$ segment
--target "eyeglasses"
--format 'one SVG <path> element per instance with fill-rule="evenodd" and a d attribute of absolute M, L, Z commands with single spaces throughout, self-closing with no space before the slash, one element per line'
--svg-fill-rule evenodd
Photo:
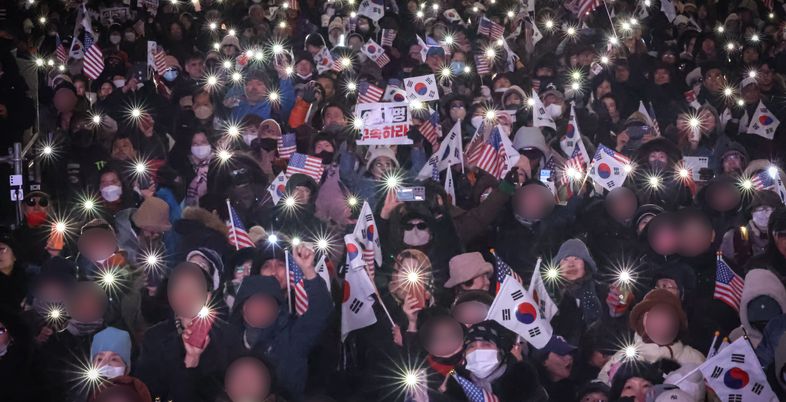
<path fill-rule="evenodd" d="M 420 222 L 415 224 L 411 223 L 405 223 L 403 226 L 404 230 L 411 230 L 415 228 L 419 229 L 420 230 L 424 230 L 428 228 L 428 225 L 424 222 Z"/>
<path fill-rule="evenodd" d="M 49 203 L 49 202 L 48 198 L 42 197 L 30 197 L 32 198 L 25 199 L 26 206 L 33 207 L 37 204 L 42 207 L 47 207 Z"/>

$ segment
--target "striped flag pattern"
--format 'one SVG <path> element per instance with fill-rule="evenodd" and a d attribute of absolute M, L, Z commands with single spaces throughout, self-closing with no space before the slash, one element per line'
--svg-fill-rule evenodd
<path fill-rule="evenodd" d="M 320 182 L 324 168 L 323 167 L 321 159 L 317 157 L 305 155 L 300 153 L 295 153 L 291 156 L 289 164 L 286 170 L 286 176 L 288 178 L 297 173 L 304 174 L 314 179 L 318 183 Z"/>
<path fill-rule="evenodd" d="M 602 0 L 579 0 L 579 7 L 578 16 L 580 20 L 584 19 L 586 15 L 587 15 L 593 11 L 602 4 Z"/>
<path fill-rule="evenodd" d="M 756 174 L 750 179 L 753 186 L 756 190 L 762 190 L 767 189 L 775 185 L 775 179 L 770 175 L 768 171 L 764 170 Z"/>
<path fill-rule="evenodd" d="M 420 132 L 429 142 L 435 150 L 439 144 L 438 137 L 441 137 L 441 128 L 440 119 L 438 111 L 434 110 L 429 114 L 428 119 L 424 120 L 419 129 Z"/>
<path fill-rule="evenodd" d="M 479 54 L 474 54 L 475 65 L 476 71 L 478 75 L 485 75 L 490 73 L 491 71 L 489 62 L 486 56 Z"/>
<path fill-rule="evenodd" d="M 287 262 L 289 272 L 290 284 L 295 297 L 294 299 L 295 311 L 298 316 L 302 315 L 307 311 L 309 304 L 308 296 L 304 286 L 304 274 L 301 267 L 295 262 L 291 253 L 288 251 Z"/>
<path fill-rule="evenodd" d="M 494 267 L 496 280 L 497 281 L 496 290 L 498 291 L 505 278 L 508 276 L 512 276 L 518 283 L 523 283 L 522 279 L 517 273 L 513 271 L 511 267 L 498 256 L 494 253 L 495 261 Z"/>
<path fill-rule="evenodd" d="M 361 81 L 358 85 L 358 103 L 375 103 L 379 101 L 384 94 L 384 90 L 377 86 L 366 81 Z"/>
<path fill-rule="evenodd" d="M 84 63 L 83 70 L 85 74 L 89 78 L 94 80 L 98 78 L 102 72 L 104 68 L 103 54 L 100 48 L 94 39 L 91 33 L 85 31 L 84 40 L 84 47 L 86 50 L 84 58 Z"/>
<path fill-rule="evenodd" d="M 249 247 L 255 247 L 255 245 L 251 239 L 245 227 L 235 209 L 227 202 L 228 210 L 230 217 L 230 223 L 227 235 L 229 242 L 232 245 L 237 249 Z"/>
<path fill-rule="evenodd" d="M 393 29 L 382 29 L 381 38 L 381 43 L 380 41 L 381 46 L 392 46 L 395 39 L 397 35 L 397 31 Z"/>
<path fill-rule="evenodd" d="M 487 141 L 479 146 L 479 151 L 472 153 L 473 158 L 468 162 L 475 165 L 479 168 L 487 172 L 493 176 L 499 178 L 504 170 L 506 158 L 505 151 L 502 143 L 501 134 L 497 126 L 492 131 Z"/>
<path fill-rule="evenodd" d="M 68 51 L 63 44 L 58 33 L 56 36 L 56 57 L 59 63 L 65 64 L 68 59 Z"/>
<path fill-rule="evenodd" d="M 476 385 L 467 379 L 458 374 L 454 371 L 451 372 L 453 376 L 459 384 L 464 392 L 469 402 L 500 402 L 499 398 L 492 393 Z"/>
<path fill-rule="evenodd" d="M 282 135 L 282 137 L 277 139 L 277 148 L 279 157 L 283 159 L 289 159 L 296 151 L 296 137 L 294 133 L 287 133 Z"/>
<path fill-rule="evenodd" d="M 733 271 L 729 265 L 725 262 L 720 254 L 717 256 L 717 264 L 715 288 L 713 298 L 721 301 L 738 311 L 740 306 L 744 284 L 743 279 Z"/>
<path fill-rule="evenodd" d="M 501 25 L 483 16 L 479 22 L 477 34 L 487 36 L 491 39 L 496 40 L 502 38 L 504 34 L 504 27 Z"/>
<path fill-rule="evenodd" d="M 161 75 L 165 72 L 166 68 L 166 63 L 165 59 L 166 55 L 164 51 L 155 51 L 154 54 L 154 61 L 155 67 L 157 74 Z"/>

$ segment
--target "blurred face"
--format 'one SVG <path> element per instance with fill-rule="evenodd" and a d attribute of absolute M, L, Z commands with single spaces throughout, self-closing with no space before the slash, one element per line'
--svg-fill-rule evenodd
<path fill-rule="evenodd" d="M 712 92 L 718 92 L 722 91 L 726 81 L 720 69 L 711 69 L 706 73 L 704 80 L 704 86 Z"/>
<path fill-rule="evenodd" d="M 646 402 L 646 394 L 648 390 L 652 387 L 652 384 L 647 380 L 637 377 L 633 377 L 635 378 L 628 379 L 624 385 L 622 390 L 621 397 L 633 397 L 635 402 Z"/>
<path fill-rule="evenodd" d="M 97 353 L 92 362 L 94 366 L 98 367 L 105 366 L 118 367 L 122 367 L 126 369 L 126 373 L 128 371 L 128 367 L 126 363 L 120 355 L 112 351 L 103 351 L 98 353 Z"/>
<path fill-rule="evenodd" d="M 638 202 L 635 194 L 631 191 L 623 189 L 610 195 L 610 198 L 606 204 L 607 213 L 617 222 L 625 225 L 629 224 L 634 215 L 638 205 Z"/>
<path fill-rule="evenodd" d="M 514 207 L 516 214 L 525 219 L 532 221 L 543 219 L 547 214 L 553 205 L 553 198 L 551 195 L 550 190 L 542 186 L 536 185 L 529 185 L 520 190 L 514 200 Z"/>
<path fill-rule="evenodd" d="M 739 204 L 741 199 L 741 195 L 733 185 L 721 185 L 719 186 L 715 186 L 707 197 L 710 207 L 719 212 L 727 212 L 736 208 Z"/>
<path fill-rule="evenodd" d="M 679 323 L 676 312 L 669 305 L 656 305 L 644 314 L 643 321 L 644 329 L 647 336 L 654 342 L 659 345 L 670 345 L 676 338 L 679 331 Z"/>
<path fill-rule="evenodd" d="M 609 93 L 612 91 L 611 84 L 609 81 L 605 80 L 601 82 L 601 83 L 596 89 L 595 96 L 596 94 L 596 98 L 599 98 Z"/>
<path fill-rule="evenodd" d="M 253 328 L 267 328 L 275 322 L 278 315 L 279 306 L 277 301 L 272 296 L 257 294 L 247 299 L 243 306 L 243 318 L 246 324 Z"/>
<path fill-rule="evenodd" d="M 680 254 L 684 256 L 691 257 L 697 256 L 707 251 L 712 245 L 714 238 L 714 232 L 712 228 L 694 219 L 683 223 L 681 226 L 680 241 Z"/>
<path fill-rule="evenodd" d="M 310 188 L 303 186 L 296 186 L 293 191 L 293 196 L 298 204 L 304 204 L 308 202 L 310 198 L 312 193 Z"/>
<path fill-rule="evenodd" d="M 73 83 L 76 89 L 76 92 L 78 96 L 84 96 L 86 91 L 86 83 L 83 81 L 77 81 Z"/>
<path fill-rule="evenodd" d="M 670 82 L 670 76 L 667 69 L 657 69 L 654 74 L 653 80 L 656 85 L 662 85 L 666 84 Z"/>
<path fill-rule="evenodd" d="M 260 275 L 267 276 L 272 276 L 276 278 L 281 286 L 281 289 L 286 289 L 286 267 L 284 262 L 280 260 L 276 259 L 272 259 L 265 262 L 260 269 Z"/>
<path fill-rule="evenodd" d="M 69 90 L 65 89 L 61 89 L 56 92 L 53 99 L 54 104 L 56 109 L 61 113 L 73 112 L 77 102 L 77 98 L 75 93 Z"/>
<path fill-rule="evenodd" d="M 101 319 L 104 313 L 103 302 L 95 293 L 88 291 L 81 291 L 71 297 L 67 304 L 67 310 L 69 314 L 73 319 L 84 322 L 93 322 Z"/>
<path fill-rule="evenodd" d="M 743 99 L 747 105 L 757 104 L 761 98 L 761 94 L 758 85 L 748 85 L 742 88 L 741 93 Z"/>
<path fill-rule="evenodd" d="M 581 279 L 585 276 L 585 263 L 583 259 L 573 256 L 569 256 L 560 260 L 560 265 L 559 270 L 561 278 L 565 279 L 566 281 L 571 282 Z"/>
<path fill-rule="evenodd" d="M 202 77 L 204 73 L 204 61 L 198 58 L 194 58 L 189 60 L 185 65 L 185 69 L 190 77 L 196 79 Z"/>
<path fill-rule="evenodd" d="M 267 88 L 265 84 L 260 80 L 252 79 L 247 82 L 245 86 L 245 94 L 248 101 L 253 102 L 260 102 L 267 94 Z"/>
<path fill-rule="evenodd" d="M 202 277 L 200 272 L 188 271 L 175 277 L 174 283 L 171 283 L 168 290 L 168 300 L 176 316 L 189 319 L 195 317 L 208 300 L 210 294 L 207 290 L 206 278 Z"/>
<path fill-rule="evenodd" d="M 111 154 L 112 158 L 117 160 L 124 161 L 128 161 L 136 158 L 136 152 L 129 138 L 119 138 L 114 141 Z"/>
<path fill-rule="evenodd" d="M 729 174 L 729 173 L 736 174 L 741 174 L 744 168 L 743 163 L 743 157 L 737 153 L 727 155 L 722 162 L 723 168 L 723 172 Z"/>
<path fill-rule="evenodd" d="M 568 378 L 570 375 L 573 363 L 573 358 L 570 354 L 563 356 L 549 351 L 548 357 L 543 364 L 552 381 L 555 382 Z"/>
<path fill-rule="evenodd" d="M 325 110 L 323 121 L 323 125 L 326 127 L 330 125 L 337 125 L 342 128 L 346 126 L 346 119 L 342 110 L 338 107 L 330 107 Z"/>
<path fill-rule="evenodd" d="M 374 178 L 379 180 L 383 178 L 387 172 L 391 171 L 395 168 L 395 164 L 392 159 L 384 156 L 379 156 L 372 162 L 371 167 L 371 173 Z"/>
<path fill-rule="evenodd" d="M 679 233 L 675 225 L 669 223 L 665 224 L 662 224 L 649 234 L 649 244 L 656 253 L 660 255 L 670 255 L 677 252 L 679 247 Z"/>
<path fill-rule="evenodd" d="M 0 269 L 4 271 L 8 271 L 12 268 L 15 262 L 15 256 L 13 251 L 8 245 L 4 243 L 0 243 Z"/>
<path fill-rule="evenodd" d="M 467 328 L 471 327 L 471 326 L 484 320 L 489 310 L 489 306 L 479 302 L 473 301 L 459 304 L 454 307 L 452 311 L 453 317 Z"/>
<path fill-rule="evenodd" d="M 671 293 L 680 298 L 680 293 L 679 288 L 675 280 L 668 278 L 661 278 L 656 281 L 655 288 L 658 289 L 663 289 L 667 290 Z"/>
<path fill-rule="evenodd" d="M 666 166 L 668 162 L 668 157 L 666 152 L 660 151 L 654 151 L 649 154 L 648 159 L 650 166 L 657 167 L 655 166 L 662 168 Z"/>
<path fill-rule="evenodd" d="M 225 379 L 225 390 L 231 401 L 241 402 L 244 401 L 262 401 L 266 399 L 270 392 L 270 375 L 266 368 L 259 363 L 249 359 L 239 361 L 232 364 L 228 370 Z"/>
<path fill-rule="evenodd" d="M 430 337 L 425 346 L 428 352 L 433 355 L 439 357 L 450 357 L 460 352 L 463 347 L 463 332 L 459 322 L 444 320 L 434 326 Z"/>

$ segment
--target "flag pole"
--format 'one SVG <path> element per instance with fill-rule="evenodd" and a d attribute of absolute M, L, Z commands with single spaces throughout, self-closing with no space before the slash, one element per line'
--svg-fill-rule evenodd
<path fill-rule="evenodd" d="M 720 333 L 719 331 L 715 331 L 714 336 L 713 338 L 707 354 L 707 358 L 711 358 L 714 354 L 715 346 Z"/>
<path fill-rule="evenodd" d="M 225 199 L 228 210 L 228 214 L 232 228 L 233 238 L 235 244 L 236 250 L 236 251 L 239 250 L 239 243 L 237 238 L 237 234 L 236 225 L 234 221 L 230 203 L 230 201 L 227 197 L 226 201 Z"/>
<path fill-rule="evenodd" d="M 285 251 L 286 276 L 287 294 L 288 310 L 291 315 L 292 312 L 292 303 L 290 277 L 290 271 L 289 252 Z"/>
<path fill-rule="evenodd" d="M 390 322 L 393 327 L 397 326 L 394 321 L 383 301 L 377 288 L 374 284 L 375 290 L 375 294 L 382 308 Z"/>
<path fill-rule="evenodd" d="M 604 8 L 609 19 L 612 31 L 615 38 L 619 39 L 616 32 L 615 26 L 609 11 L 606 0 L 603 0 Z"/>

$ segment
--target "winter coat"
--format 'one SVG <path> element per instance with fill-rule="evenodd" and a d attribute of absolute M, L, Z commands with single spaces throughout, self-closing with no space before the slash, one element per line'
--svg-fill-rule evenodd
<path fill-rule="evenodd" d="M 682 365 L 687 363 L 699 365 L 704 362 L 705 357 L 702 353 L 678 340 L 670 345 L 665 346 L 661 346 L 654 343 L 644 342 L 640 335 L 636 334 L 634 337 L 634 346 L 637 352 L 637 359 L 650 363 L 654 363 L 661 359 L 668 359 L 673 360 Z M 615 369 L 625 358 L 625 350 L 620 350 L 610 358 L 600 371 L 597 379 L 609 385 L 611 385 L 611 381 L 610 372 Z"/>
<path fill-rule="evenodd" d="M 316 207 L 315 216 L 326 223 L 341 226 L 347 226 L 350 222 L 350 213 L 346 199 L 349 191 L 339 178 L 339 170 L 337 165 L 334 164 L 327 167 L 324 180 L 319 188 L 319 193 L 316 199 Z"/>
<path fill-rule="evenodd" d="M 46 343 L 41 346 L 36 357 L 36 365 L 42 369 L 41 381 L 37 384 L 50 401 L 62 401 L 66 402 L 77 401 L 83 401 L 87 395 L 86 388 L 72 387 L 72 385 L 82 383 L 80 378 L 84 374 L 77 370 L 67 370 L 75 365 L 74 357 L 78 355 L 78 359 L 89 359 L 91 346 L 94 334 L 106 328 L 102 326 L 92 333 L 84 335 L 73 335 L 67 330 L 53 334 Z"/>
<path fill-rule="evenodd" d="M 180 240 L 174 252 L 175 259 L 178 261 L 184 260 L 188 252 L 200 247 L 206 247 L 216 251 L 219 255 L 224 255 L 230 251 L 229 244 L 227 238 L 227 226 L 223 223 L 219 217 L 202 208 L 196 207 L 186 207 L 183 211 L 182 218 L 174 222 L 173 226 L 174 230 L 180 235 Z"/>
<path fill-rule="evenodd" d="M 734 262 L 738 268 L 745 266 L 751 257 L 764 253 L 769 242 L 769 237 L 766 232 L 761 232 L 751 220 L 745 226 L 747 234 L 745 237 L 739 227 L 727 231 L 724 235 L 721 244 L 721 250 L 725 259 Z"/>
<path fill-rule="evenodd" d="M 230 319 L 231 335 L 225 338 L 224 348 L 229 351 L 233 358 L 242 354 L 251 353 L 269 362 L 274 370 L 276 380 L 281 389 L 281 394 L 290 400 L 298 400 L 302 398 L 308 375 L 308 357 L 325 328 L 333 306 L 327 287 L 322 279 L 318 276 L 312 280 L 304 280 L 304 286 L 308 299 L 308 308 L 302 316 L 295 318 L 290 316 L 286 302 L 280 305 L 277 321 L 270 327 L 263 329 L 254 345 L 248 345 L 245 333 L 246 328 L 242 315 L 243 305 L 248 298 L 263 291 L 262 289 L 244 286 L 248 281 L 241 285 Z"/>
<path fill-rule="evenodd" d="M 768 322 L 764 330 L 761 342 L 756 347 L 755 351 L 761 365 L 765 368 L 774 362 L 777 348 L 786 333 L 786 313 L 774 318 Z"/>
<path fill-rule="evenodd" d="M 295 94 L 292 82 L 289 79 L 279 80 L 280 101 L 276 109 L 267 99 L 254 104 L 249 103 L 244 97 L 240 102 L 237 107 L 233 108 L 231 114 L 231 118 L 235 121 L 240 121 L 246 114 L 253 114 L 258 116 L 263 119 L 278 117 L 278 121 L 286 121 L 295 103 Z M 227 98 L 233 95 L 231 91 L 227 94 Z"/>
<path fill-rule="evenodd" d="M 498 378 L 491 382 L 491 390 L 494 395 L 498 397 L 500 401 L 511 402 L 545 402 L 550 400 L 545 390 L 539 380 L 538 372 L 532 364 L 526 361 L 518 362 L 509 358 L 504 361 L 504 373 Z M 450 395 L 459 400 L 468 402 L 474 400 L 465 396 L 459 387 L 452 387 L 449 383 L 456 383 L 455 377 L 451 377 L 448 384 L 448 392 L 460 392 L 462 393 Z M 462 368 L 458 368 L 457 372 L 465 378 L 474 382 L 470 373 Z"/>
<path fill-rule="evenodd" d="M 22 300 L 25 298 L 28 287 L 30 281 L 24 267 L 19 263 L 15 263 L 9 276 L 0 272 L 0 308 L 4 308 L 13 311 L 21 311 Z"/>
<path fill-rule="evenodd" d="M 223 373 L 229 362 L 229 354 L 225 347 L 228 338 L 233 338 L 232 327 L 223 322 L 215 322 L 209 333 L 210 342 L 200 357 L 199 365 L 194 368 L 186 368 L 184 364 L 185 350 L 181 336 L 174 319 L 170 318 L 153 326 L 146 331 L 138 359 L 132 367 L 133 375 L 143 381 L 148 387 L 153 397 L 176 402 L 184 402 L 213 401 L 222 388 L 220 381 L 223 377 Z"/>
<path fill-rule="evenodd" d="M 786 312 L 786 290 L 775 274 L 770 271 L 762 269 L 753 269 L 746 274 L 739 311 L 741 326 L 734 330 L 729 335 L 729 340 L 733 341 L 747 334 L 749 340 L 755 349 L 762 340 L 763 334 L 757 329 L 751 325 L 748 316 L 748 304 L 755 298 L 759 296 L 768 296 L 774 299 L 779 305 L 782 312 Z"/>

